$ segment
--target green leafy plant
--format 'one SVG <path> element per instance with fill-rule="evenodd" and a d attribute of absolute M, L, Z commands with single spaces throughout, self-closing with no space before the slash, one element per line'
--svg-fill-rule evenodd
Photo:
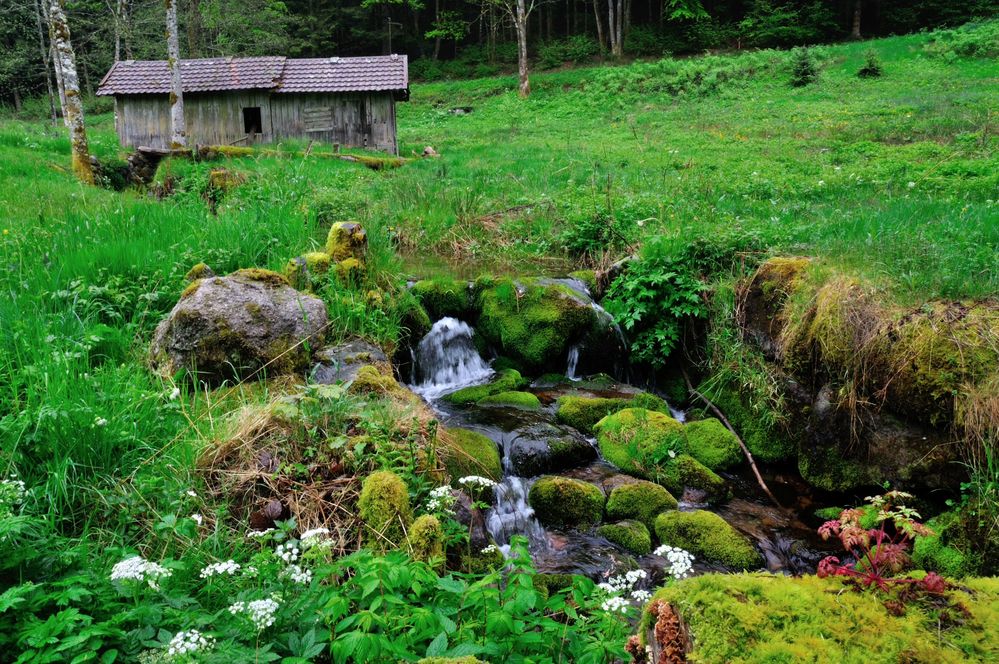
<path fill-rule="evenodd" d="M 804 48 L 798 48 L 793 51 L 791 63 L 791 84 L 795 87 L 802 87 L 815 82 L 818 78 L 818 65 L 814 56 L 810 49 Z"/>
<path fill-rule="evenodd" d="M 865 62 L 857 74 L 861 78 L 877 78 L 883 75 L 883 68 L 877 52 L 873 49 L 869 49 L 865 55 Z"/>

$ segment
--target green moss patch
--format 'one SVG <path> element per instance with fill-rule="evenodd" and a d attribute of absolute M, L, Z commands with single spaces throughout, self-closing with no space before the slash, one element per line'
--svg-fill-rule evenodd
<path fill-rule="evenodd" d="M 531 487 L 529 494 L 529 503 L 534 510 L 537 517 L 543 525 L 556 527 L 585 527 L 599 522 L 603 512 L 605 497 L 602 491 L 593 484 L 574 479 L 557 476 L 547 476 L 538 479 Z"/>
<path fill-rule="evenodd" d="M 683 425 L 669 415 L 640 408 L 628 408 L 602 418 L 594 427 L 601 452 L 606 459 L 626 472 L 641 477 L 653 477 L 656 473 L 656 468 L 670 458 L 670 451 L 676 453 L 682 451 L 685 446 Z"/>
<path fill-rule="evenodd" d="M 432 515 L 422 515 L 413 522 L 408 534 L 408 544 L 413 558 L 439 566 L 443 565 L 444 559 L 444 533 L 442 525 L 437 517 Z"/>
<path fill-rule="evenodd" d="M 677 509 L 679 503 L 666 489 L 659 485 L 648 481 L 636 480 L 636 481 L 618 486 L 611 490 L 606 506 L 606 511 L 608 520 L 635 519 L 643 523 L 650 528 L 654 527 L 655 518 L 662 512 Z"/>
<path fill-rule="evenodd" d="M 738 532 L 718 515 L 702 510 L 690 512 L 670 511 L 658 516 L 655 521 L 655 532 L 661 543 L 689 550 L 695 557 L 707 562 L 721 564 L 734 569 L 758 569 L 763 563 L 762 558 L 746 537 Z"/>
<path fill-rule="evenodd" d="M 324 252 L 310 252 L 289 260 L 284 269 L 284 275 L 290 284 L 298 290 L 310 290 L 319 284 L 323 278 L 327 276 L 333 263 L 331 256 Z"/>
<path fill-rule="evenodd" d="M 363 259 L 367 248 L 367 239 L 366 232 L 362 225 L 356 222 L 346 221 L 334 223 L 331 227 L 327 237 L 326 246 L 326 253 L 330 255 L 332 259 L 339 262 L 350 258 Z"/>
<path fill-rule="evenodd" d="M 478 317 L 479 309 L 475 289 L 465 280 L 443 279 L 422 280 L 415 283 L 410 290 L 434 321 L 449 316 L 468 322 L 474 322 Z"/>
<path fill-rule="evenodd" d="M 647 393 L 643 393 L 632 398 L 611 398 L 589 397 L 568 395 L 559 398 L 557 402 L 556 419 L 560 422 L 571 426 L 584 433 L 592 433 L 594 426 L 603 418 L 613 413 L 628 407 L 638 407 L 665 413 L 669 413 L 667 404 L 656 396 Z"/>
<path fill-rule="evenodd" d="M 637 555 L 645 555 L 651 552 L 652 548 L 651 537 L 649 530 L 645 524 L 639 521 L 625 520 L 617 523 L 601 525 L 597 530 L 599 535 Z"/>
<path fill-rule="evenodd" d="M 513 407 L 528 410 L 535 410 L 540 409 L 541 405 L 540 401 L 537 396 L 529 392 L 517 391 L 505 391 L 485 397 L 476 403 L 480 406 Z"/>
<path fill-rule="evenodd" d="M 488 384 L 468 387 L 456 391 L 444 397 L 444 400 L 456 405 L 468 405 L 477 403 L 487 397 L 504 392 L 515 391 L 529 384 L 518 371 L 513 369 L 506 369 L 498 373 L 496 378 Z"/>
<path fill-rule="evenodd" d="M 713 417 L 707 419 L 689 422 L 684 425 L 687 442 L 687 448 L 690 455 L 712 470 L 723 470 L 738 465 L 744 458 L 735 435 L 718 420 Z"/>
<path fill-rule="evenodd" d="M 250 281 L 259 282 L 273 287 L 288 286 L 290 285 L 289 281 L 282 274 L 269 270 L 257 268 L 244 268 L 236 271 L 227 276 L 241 279 L 245 281 Z"/>
<path fill-rule="evenodd" d="M 412 513 L 407 489 L 400 476 L 388 471 L 378 471 L 364 478 L 358 503 L 359 516 L 364 524 L 364 539 L 365 545 L 375 550 L 383 551 L 396 548 L 406 540 L 406 532 L 412 523 Z"/>
<path fill-rule="evenodd" d="M 447 430 L 447 438 L 452 443 L 444 453 L 444 463 L 449 475 L 455 481 L 463 477 L 474 475 L 482 476 L 497 481 L 502 480 L 502 467 L 499 452 L 495 443 L 482 433 L 466 429 L 455 428 Z"/>

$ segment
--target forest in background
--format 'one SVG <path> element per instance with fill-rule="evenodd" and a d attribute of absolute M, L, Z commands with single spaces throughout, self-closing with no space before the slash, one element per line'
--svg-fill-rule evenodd
<path fill-rule="evenodd" d="M 179 0 L 182 58 L 281 54 L 291 57 L 347 56 L 395 52 L 409 55 L 411 79 L 430 80 L 488 76 L 515 70 L 517 61 L 516 20 L 522 15 L 530 57 L 538 68 L 547 69 L 599 60 L 680 55 L 706 51 L 791 46 L 902 33 L 941 27 L 996 14 L 996 4 L 990 0 L 905 2 L 901 0 L 645 0 L 340 0 L 331 3 L 313 0 L 243 0 Z M 82 92 L 89 98 L 115 59 L 165 59 L 164 6 L 160 0 L 70 0 L 64 3 L 73 34 Z M 31 115 L 46 115 L 48 102 L 40 103 L 53 83 L 44 3 L 39 0 L 4 0 L 0 20 L 0 105 Z"/>

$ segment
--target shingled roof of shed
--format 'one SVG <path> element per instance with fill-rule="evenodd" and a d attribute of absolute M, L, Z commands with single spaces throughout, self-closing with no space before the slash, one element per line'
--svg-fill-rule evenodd
<path fill-rule="evenodd" d="M 296 59 L 281 57 L 218 58 L 180 61 L 182 85 L 185 93 L 239 90 L 269 90 L 276 93 L 397 91 L 408 89 L 408 64 L 406 55 Z M 167 61 L 146 61 L 127 60 L 116 62 L 101 81 L 96 95 L 169 94 L 170 79 Z"/>

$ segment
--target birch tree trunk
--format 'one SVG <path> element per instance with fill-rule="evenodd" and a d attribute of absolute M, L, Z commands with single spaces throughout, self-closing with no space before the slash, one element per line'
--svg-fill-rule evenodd
<path fill-rule="evenodd" d="M 165 0 L 166 14 L 166 24 L 168 59 L 168 65 L 171 81 L 170 105 L 171 121 L 171 149 L 178 149 L 186 147 L 186 125 L 185 121 L 179 47 L 176 0 Z"/>
<path fill-rule="evenodd" d="M 519 86 L 518 93 L 521 98 L 527 98 L 530 93 L 529 71 L 527 42 L 528 38 L 528 26 L 529 12 L 526 5 L 526 0 L 516 0 L 516 13 L 514 21 L 518 45 L 518 66 Z"/>
<path fill-rule="evenodd" d="M 57 122 L 57 115 L 55 103 L 55 95 L 53 87 L 50 69 L 50 57 L 51 51 L 47 46 L 45 41 L 43 24 L 48 21 L 43 21 L 43 17 L 42 0 L 35 0 L 35 6 L 36 20 L 40 52 L 44 68 L 44 72 L 50 109 L 51 120 L 54 126 Z"/>
<path fill-rule="evenodd" d="M 66 17 L 60 0 L 52 0 L 49 10 L 50 39 L 53 45 L 57 61 L 56 66 L 61 75 L 65 92 L 64 116 L 70 130 L 72 161 L 72 170 L 81 182 L 94 185 L 95 180 L 93 168 L 90 157 L 74 53 Z"/>
<path fill-rule="evenodd" d="M 616 27 L 614 0 L 607 0 L 608 6 L 608 43 L 612 56 L 616 57 L 617 53 L 616 34 L 615 25 Z"/>
<path fill-rule="evenodd" d="M 852 25 L 851 38 L 861 40 L 861 29 L 862 7 L 863 0 L 855 0 Z"/>
<path fill-rule="evenodd" d="M 593 0 L 593 7 L 597 33 L 598 45 L 602 54 L 606 47 L 603 24 L 600 9 L 600 0 Z"/>

